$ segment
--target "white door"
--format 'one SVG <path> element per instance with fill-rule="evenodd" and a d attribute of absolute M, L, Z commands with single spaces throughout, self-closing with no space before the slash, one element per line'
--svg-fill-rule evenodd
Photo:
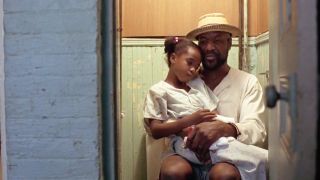
<path fill-rule="evenodd" d="M 269 142 L 270 180 L 315 179 L 316 151 L 317 107 L 317 45 L 316 0 L 270 0 L 270 22 L 269 26 L 270 32 L 270 68 L 271 84 L 268 88 L 266 94 L 267 101 L 270 108 L 269 113 Z"/>

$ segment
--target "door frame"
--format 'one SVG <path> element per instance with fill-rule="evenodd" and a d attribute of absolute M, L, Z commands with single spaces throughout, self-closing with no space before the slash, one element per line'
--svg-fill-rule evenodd
<path fill-rule="evenodd" d="M 3 0 L 0 0 L 0 123 L 1 131 L 0 129 L 1 135 L 1 156 L 0 175 L 1 175 L 0 179 L 7 179 L 7 165 L 6 136 L 6 131 L 5 126 L 6 128 L 5 113 L 5 94 L 4 81 L 5 77 L 4 70 L 4 29 L 3 18 L 4 14 L 3 7 Z"/>
<path fill-rule="evenodd" d="M 319 122 L 317 126 L 317 143 L 316 160 L 316 169 L 320 169 L 320 113 L 318 113 L 317 120 L 317 122 Z M 320 56 L 318 53 L 318 57 L 317 74 L 317 88 L 318 96 L 317 100 L 318 106 L 319 107 L 320 102 L 320 98 L 319 94 L 320 90 Z M 320 45 L 320 23 L 318 23 L 317 26 L 317 47 L 319 53 Z M 320 14 L 319 9 L 320 11 L 320 4 L 318 0 L 317 3 L 317 17 L 318 21 L 320 18 Z M 320 171 L 316 171 L 316 178 L 314 179 L 320 179 Z"/>

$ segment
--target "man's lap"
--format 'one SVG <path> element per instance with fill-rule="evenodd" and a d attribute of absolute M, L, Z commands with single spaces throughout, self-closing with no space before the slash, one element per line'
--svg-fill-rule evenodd
<path fill-rule="evenodd" d="M 192 167 L 194 178 L 196 180 L 209 180 L 209 172 L 211 169 L 213 165 L 211 163 L 206 165 L 203 165 L 195 164 L 191 162 L 190 163 Z"/>

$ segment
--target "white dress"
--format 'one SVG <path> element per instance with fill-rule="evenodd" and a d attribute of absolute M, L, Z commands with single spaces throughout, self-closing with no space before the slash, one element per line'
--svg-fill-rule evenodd
<path fill-rule="evenodd" d="M 149 91 L 145 100 L 144 118 L 156 119 L 165 121 L 169 119 L 178 119 L 186 115 L 189 115 L 200 109 L 206 109 L 213 110 L 218 108 L 218 99 L 199 77 L 187 83 L 191 88 L 189 92 L 176 88 L 166 82 L 162 81 L 152 86 Z M 239 142 L 232 137 L 223 137 L 210 146 L 210 155 L 213 164 L 218 162 L 227 161 L 235 164 L 238 168 L 243 179 L 265 179 L 265 167 L 267 159 L 267 151 L 257 147 L 244 144 Z M 175 135 L 169 136 L 171 143 L 171 154 L 177 153 L 192 162 L 198 164 L 202 164 L 191 150 L 182 147 L 184 143 L 182 138 Z M 223 118 L 219 118 L 215 120 L 221 120 L 227 123 L 231 122 L 236 124 L 234 118 L 225 118 L 222 116 L 218 116 Z M 148 132 L 148 122 L 145 122 L 146 128 Z"/>

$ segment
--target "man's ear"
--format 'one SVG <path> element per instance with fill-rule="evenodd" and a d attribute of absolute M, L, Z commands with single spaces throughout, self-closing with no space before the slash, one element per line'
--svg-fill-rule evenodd
<path fill-rule="evenodd" d="M 174 64 L 176 61 L 176 54 L 174 53 L 173 52 L 170 56 L 170 60 L 169 58 L 170 64 Z"/>

